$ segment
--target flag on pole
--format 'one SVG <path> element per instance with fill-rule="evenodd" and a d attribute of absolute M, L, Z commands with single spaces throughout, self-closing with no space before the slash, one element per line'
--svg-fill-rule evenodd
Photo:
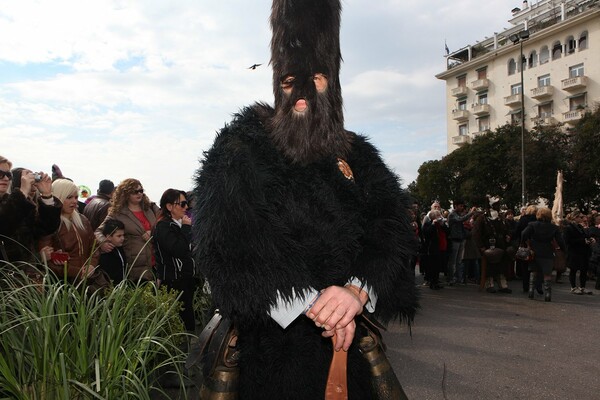
<path fill-rule="evenodd" d="M 450 52 L 446 42 L 446 39 L 445 42 L 445 47 L 446 55 L 449 55 Z"/>

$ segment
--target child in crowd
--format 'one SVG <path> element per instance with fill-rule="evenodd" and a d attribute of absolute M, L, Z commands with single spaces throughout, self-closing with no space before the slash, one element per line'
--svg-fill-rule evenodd
<path fill-rule="evenodd" d="M 110 252 L 100 254 L 99 267 L 103 269 L 109 276 L 112 281 L 116 285 L 125 279 L 126 274 L 125 270 L 127 263 L 126 256 L 122 246 L 125 239 L 125 226 L 120 220 L 110 219 L 105 222 L 102 233 L 106 238 L 106 241 L 110 242 L 114 247 Z"/>

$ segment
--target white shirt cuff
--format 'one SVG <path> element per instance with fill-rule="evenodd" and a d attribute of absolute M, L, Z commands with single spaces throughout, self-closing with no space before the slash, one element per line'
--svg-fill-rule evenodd
<path fill-rule="evenodd" d="M 303 297 L 295 293 L 294 288 L 292 291 L 294 298 L 290 301 L 283 299 L 279 291 L 278 293 L 277 300 L 277 304 L 270 309 L 269 314 L 273 320 L 275 320 L 284 330 L 288 326 L 299 316 L 304 313 L 304 312 L 313 299 L 319 292 L 315 289 L 311 288 L 302 290 Z"/>
<path fill-rule="evenodd" d="M 293 299 L 290 301 L 285 301 L 278 290 L 277 303 L 269 311 L 270 317 L 278 323 L 281 327 L 285 329 L 299 316 L 304 313 L 311 302 L 317 296 L 318 292 L 315 288 L 304 289 L 301 296 L 292 288 Z M 371 313 L 375 311 L 377 300 L 377 294 L 373 291 L 372 287 L 367 284 L 363 285 L 362 281 L 354 277 L 347 283 L 356 286 L 367 292 L 369 298 L 364 307 Z"/>

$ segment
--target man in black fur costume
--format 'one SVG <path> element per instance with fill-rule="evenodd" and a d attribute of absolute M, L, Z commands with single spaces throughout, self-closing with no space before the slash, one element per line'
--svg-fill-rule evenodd
<path fill-rule="evenodd" d="M 383 323 L 396 319 L 411 322 L 417 307 L 417 294 L 409 261 L 416 251 L 416 242 L 410 223 L 408 198 L 400 187 L 398 177 L 387 168 L 376 150 L 365 137 L 344 129 L 339 71 L 341 58 L 339 44 L 340 0 L 274 0 L 271 18 L 273 37 L 271 44 L 275 108 L 260 103 L 244 109 L 218 135 L 213 146 L 206 154 L 198 174 L 195 195 L 198 200 L 194 222 L 198 262 L 211 287 L 214 304 L 239 330 L 240 399 L 323 399 L 335 339 L 335 350 L 348 353 L 348 390 L 350 399 L 373 399 L 369 365 L 358 349 L 358 342 L 366 333 L 354 320 L 365 308 Z"/>

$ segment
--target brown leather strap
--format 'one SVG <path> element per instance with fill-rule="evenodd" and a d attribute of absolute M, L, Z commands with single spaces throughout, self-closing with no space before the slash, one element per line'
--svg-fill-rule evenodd
<path fill-rule="evenodd" d="M 185 367 L 189 369 L 194 365 L 199 362 L 202 356 L 205 355 L 205 351 L 218 326 L 219 326 L 222 320 L 221 314 L 216 310 L 214 315 L 205 327 L 201 333 L 195 345 L 191 350 L 186 360 Z"/>
<path fill-rule="evenodd" d="M 325 395 L 325 400 L 348 400 L 347 377 L 347 352 L 343 350 L 335 351 L 335 346 L 337 338 L 335 334 L 332 338 L 334 348 L 327 381 Z"/>

